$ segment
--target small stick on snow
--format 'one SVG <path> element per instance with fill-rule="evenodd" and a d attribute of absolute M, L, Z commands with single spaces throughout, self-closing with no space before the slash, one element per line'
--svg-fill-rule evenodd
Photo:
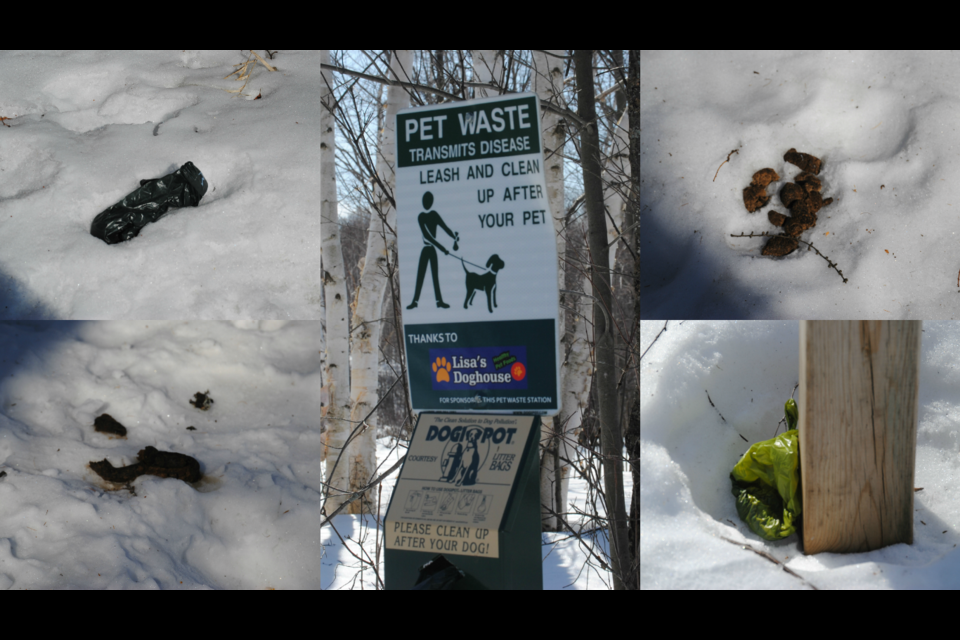
<path fill-rule="evenodd" d="M 708 400 L 712 407 L 716 409 L 718 414 L 723 422 L 726 423 L 726 421 L 715 405 L 710 397 L 708 392 L 705 389 L 705 392 L 707 395 Z"/>
<path fill-rule="evenodd" d="M 730 160 L 731 155 L 735 153 L 739 153 L 737 149 L 733 149 L 728 155 L 726 160 L 718 167 L 717 171 L 713 180 L 715 182 L 717 176 L 719 172 L 719 169 Z"/>
<path fill-rule="evenodd" d="M 813 590 L 820 590 L 812 584 L 808 582 L 800 575 L 796 573 L 787 567 L 772 555 L 764 551 L 756 549 L 750 545 L 732 540 L 723 536 L 717 536 L 722 539 L 740 547 L 745 550 L 749 550 L 762 557 L 778 565 L 782 570 L 791 575 L 798 578 Z"/>
<path fill-rule="evenodd" d="M 839 274 L 845 285 L 849 280 L 843 276 L 842 271 L 838 268 L 836 263 L 832 262 L 829 258 L 816 249 L 813 244 L 797 238 L 798 243 L 801 243 L 808 246 L 808 250 L 812 250 L 815 252 L 827 262 L 829 267 L 833 268 Z M 756 237 L 769 237 L 775 235 L 783 235 L 781 234 L 772 234 L 768 232 L 750 232 L 752 233 L 730 234 L 730 237 L 745 237 L 749 238 Z"/>

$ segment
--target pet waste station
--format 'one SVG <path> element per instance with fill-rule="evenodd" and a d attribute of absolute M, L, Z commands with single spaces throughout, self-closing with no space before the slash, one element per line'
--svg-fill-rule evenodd
<path fill-rule="evenodd" d="M 538 448 L 540 419 L 536 416 L 475 415 L 425 413 L 420 416 L 385 518 L 385 588 L 390 589 L 430 588 L 477 589 L 542 589 Z"/>
<path fill-rule="evenodd" d="M 398 265 L 403 314 L 404 347 L 412 406 L 420 415 L 388 509 L 386 521 L 385 582 L 386 589 L 542 589 L 539 465 L 540 416 L 559 412 L 558 266 L 555 230 L 547 199 L 539 101 L 535 93 L 526 93 L 406 109 L 396 114 L 396 189 Z"/>

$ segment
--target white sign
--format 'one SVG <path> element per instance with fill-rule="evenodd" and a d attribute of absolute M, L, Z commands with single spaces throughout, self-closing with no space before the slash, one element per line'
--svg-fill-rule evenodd
<path fill-rule="evenodd" d="M 555 414 L 559 409 L 558 270 L 555 233 L 547 199 L 540 131 L 539 102 L 535 94 L 517 94 L 493 98 L 403 110 L 397 115 L 397 227 L 403 319 L 411 394 L 414 410 L 467 411 Z"/>

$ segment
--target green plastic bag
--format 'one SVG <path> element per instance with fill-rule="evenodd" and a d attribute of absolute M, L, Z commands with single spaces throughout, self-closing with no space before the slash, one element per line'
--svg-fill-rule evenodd
<path fill-rule="evenodd" d="M 751 530 L 764 539 L 774 541 L 787 537 L 795 531 L 802 511 L 800 484 L 798 427 L 798 410 L 794 399 L 789 399 L 784 406 L 789 429 L 785 433 L 770 440 L 754 443 L 734 467 L 730 475 L 738 514 Z"/>

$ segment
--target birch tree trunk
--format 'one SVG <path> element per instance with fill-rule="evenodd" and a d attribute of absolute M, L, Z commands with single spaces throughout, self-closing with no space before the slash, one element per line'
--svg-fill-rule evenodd
<path fill-rule="evenodd" d="M 326 327 L 324 380 L 325 416 L 321 426 L 326 428 L 321 460 L 326 459 L 327 505 L 328 512 L 339 505 L 337 490 L 343 491 L 348 488 L 348 465 L 346 460 L 337 461 L 349 431 L 346 419 L 349 415 L 349 335 L 347 294 L 344 266 L 341 246 L 335 171 L 335 149 L 334 116 L 328 109 L 321 107 L 320 116 L 321 133 L 320 166 L 322 261 Z M 333 85 L 332 72 L 322 70 L 321 102 L 333 109 L 333 97 L 330 89 Z M 329 64 L 329 50 L 321 50 L 321 63 Z M 335 487 L 334 495 L 330 496 L 330 486 Z"/>
<path fill-rule="evenodd" d="M 611 144 L 609 153 L 604 164 L 604 205 L 609 216 L 607 220 L 607 240 L 610 247 L 610 270 L 614 269 L 618 249 L 620 245 L 618 239 L 619 233 L 624 232 L 624 216 L 625 200 L 624 195 L 628 192 L 630 181 L 629 146 L 628 136 L 629 124 L 629 112 L 625 112 L 621 117 L 611 137 Z"/>
<path fill-rule="evenodd" d="M 589 279 L 584 273 L 581 278 L 581 286 L 584 296 L 573 296 L 568 293 L 566 307 L 575 309 L 571 319 L 572 328 L 565 336 L 561 347 L 565 356 L 561 373 L 561 412 L 554 419 L 559 421 L 561 435 L 559 454 L 562 465 L 560 472 L 560 505 L 566 510 L 569 503 L 569 483 L 572 470 L 569 461 L 574 459 L 576 436 L 582 426 L 583 415 L 588 403 L 593 369 L 591 359 L 594 334 L 589 320 L 593 314 L 593 290 Z"/>
<path fill-rule="evenodd" d="M 375 212 L 371 217 L 366 249 L 360 280 L 355 296 L 355 308 L 352 323 L 354 329 L 351 335 L 351 369 L 350 424 L 357 433 L 348 446 L 350 491 L 358 491 L 370 481 L 376 468 L 376 424 L 373 416 L 367 417 L 378 403 L 379 346 L 381 330 L 381 309 L 390 269 L 395 268 L 396 237 L 391 230 L 396 228 L 396 211 L 391 202 L 395 185 L 395 118 L 397 111 L 409 105 L 409 96 L 401 86 L 390 86 L 387 92 L 386 108 L 380 137 L 377 170 L 380 183 L 375 186 Z M 393 55 L 390 66 L 392 79 L 410 81 L 408 75 L 411 69 L 412 53 L 408 50 L 397 50 Z M 368 495 L 348 506 L 348 513 L 369 513 L 372 509 L 372 500 Z"/>
<path fill-rule="evenodd" d="M 541 111 L 541 126 L 544 149 L 546 186 L 549 209 L 553 215 L 560 259 L 558 265 L 560 284 L 564 283 L 564 261 L 566 245 L 564 232 L 564 175 L 562 153 L 564 134 L 563 120 L 553 111 Z M 563 465 L 559 465 L 561 432 L 556 430 L 554 424 L 563 424 L 560 414 L 554 418 L 544 418 L 541 432 L 540 495 L 542 510 L 543 529 L 553 531 L 561 528 L 554 512 L 562 514 L 564 502 L 558 498 L 558 483 Z M 560 58 L 549 56 L 548 52 L 563 56 L 566 52 L 555 50 L 546 52 L 533 51 L 533 87 L 542 103 L 562 104 L 563 81 Z M 565 325 L 564 316 L 564 294 L 560 294 L 559 339 L 564 342 Z"/>

